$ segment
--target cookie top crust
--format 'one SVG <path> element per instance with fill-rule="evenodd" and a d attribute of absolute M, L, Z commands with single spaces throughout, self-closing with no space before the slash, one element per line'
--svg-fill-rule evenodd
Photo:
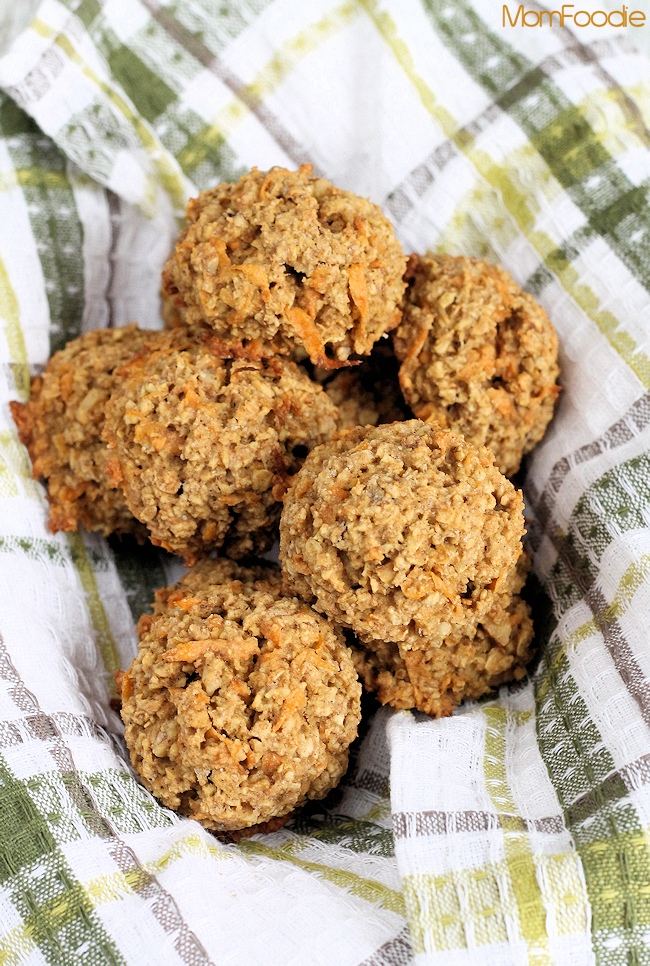
<path fill-rule="evenodd" d="M 376 204 L 313 176 L 311 165 L 304 165 L 296 172 L 277 167 L 265 173 L 254 168 L 235 183 L 223 183 L 191 200 L 185 213 L 189 223 L 164 267 L 162 292 L 169 321 L 209 325 L 226 343 L 265 344 L 265 351 L 287 352 L 304 349 L 313 363 L 328 369 L 347 364 L 352 354 L 368 354 L 375 340 L 399 323 L 406 259 L 392 227 Z"/>

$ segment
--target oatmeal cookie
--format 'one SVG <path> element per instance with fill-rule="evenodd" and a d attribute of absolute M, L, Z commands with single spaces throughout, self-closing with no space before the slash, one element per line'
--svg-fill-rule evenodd
<path fill-rule="evenodd" d="M 27 403 L 11 402 L 10 407 L 21 440 L 28 450 L 32 463 L 34 478 L 45 480 L 50 508 L 48 527 L 52 532 L 76 530 L 79 525 L 106 535 L 113 533 L 135 533 L 142 538 L 146 531 L 132 516 L 121 492 L 110 488 L 106 478 L 107 449 L 101 438 L 106 403 L 114 386 L 116 371 L 144 348 L 153 334 L 131 325 L 125 327 L 91 331 L 72 341 L 51 358 L 43 374 L 32 379 L 30 397 Z"/>
<path fill-rule="evenodd" d="M 327 370 L 314 369 L 314 378 L 322 384 L 326 393 L 338 408 L 341 428 L 351 428 L 355 426 L 367 426 L 411 419 L 413 415 L 404 401 L 398 379 L 398 366 L 389 340 L 382 340 L 373 347 L 371 354 L 356 367 L 344 369 L 334 373 Z"/>
<path fill-rule="evenodd" d="M 380 702 L 398 709 L 416 708 L 436 717 L 448 715 L 462 700 L 478 698 L 502 684 L 522 679 L 532 655 L 533 626 L 528 606 L 517 593 L 522 587 L 527 567 L 518 565 L 511 578 L 506 584 L 510 592 L 494 594 L 492 607 L 482 618 L 453 627 L 448 637 L 440 644 L 415 650 L 398 643 L 377 641 L 353 647 L 353 661 L 365 687 L 376 693 Z M 523 553 L 519 563 L 526 560 Z"/>
<path fill-rule="evenodd" d="M 303 346 L 313 363 L 328 369 L 346 364 L 352 353 L 367 354 L 376 340 L 399 322 L 406 259 L 391 226 L 378 207 L 367 200 L 337 188 L 324 179 L 311 176 L 312 165 L 303 165 L 296 173 L 277 167 L 263 173 L 255 168 L 235 183 L 223 183 L 191 200 L 186 211 L 188 224 L 163 270 L 163 296 L 166 316 L 173 325 L 182 319 L 189 324 L 206 323 L 221 340 L 265 346 L 265 351 L 287 352 Z"/>
<path fill-rule="evenodd" d="M 155 616 L 165 612 L 172 604 L 175 596 L 185 599 L 213 590 L 218 593 L 222 608 L 231 613 L 251 594 L 263 589 L 279 600 L 283 595 L 283 584 L 281 570 L 277 565 L 265 560 L 251 560 L 245 563 L 235 563 L 227 558 L 214 558 L 206 557 L 190 568 L 176 584 L 156 590 L 153 611 Z"/>
<path fill-rule="evenodd" d="M 499 473 L 487 448 L 473 449 L 463 438 L 415 419 L 376 427 L 349 429 L 313 451 L 291 483 L 285 498 L 280 528 L 280 558 L 288 589 L 340 624 L 353 630 L 362 641 L 391 641 L 420 649 L 444 642 L 454 626 L 479 619 L 492 607 L 494 594 L 507 582 L 522 550 L 523 504 L 521 494 Z"/>
<path fill-rule="evenodd" d="M 281 506 L 275 497 L 281 497 L 287 477 L 296 471 L 309 449 L 330 437 L 336 428 L 338 413 L 324 392 L 290 360 L 225 358 L 208 342 L 197 340 L 181 329 L 160 333 L 150 349 L 124 368 L 107 407 L 104 434 L 110 456 L 107 466 L 111 483 L 122 488 L 131 513 L 148 527 L 152 542 L 182 556 L 190 564 L 209 551 L 223 546 L 235 558 L 267 549 L 272 544 Z"/>
<path fill-rule="evenodd" d="M 360 716 L 360 687 L 350 653 L 339 632 L 304 603 L 281 595 L 279 581 L 271 564 L 242 568 L 228 560 L 204 560 L 175 586 L 159 594 L 154 616 L 144 615 L 139 622 L 140 646 L 130 670 L 121 676 L 122 710 L 126 741 L 134 767 L 147 788 L 167 806 L 194 818 L 209 828 L 221 832 L 251 827 L 288 814 L 307 800 L 322 798 L 337 784 L 347 768 L 348 747 L 356 735 Z"/>
<path fill-rule="evenodd" d="M 411 256 L 407 273 L 409 284 L 405 298 L 403 318 L 394 335 L 395 351 L 401 362 L 399 377 L 405 397 L 418 417 L 464 435 L 474 446 L 485 445 L 494 453 L 497 467 L 508 477 L 517 471 L 523 455 L 530 451 L 542 437 L 551 418 L 558 393 L 557 335 L 547 315 L 530 294 L 524 293 L 503 268 L 478 259 L 431 253 L 423 257 Z"/>

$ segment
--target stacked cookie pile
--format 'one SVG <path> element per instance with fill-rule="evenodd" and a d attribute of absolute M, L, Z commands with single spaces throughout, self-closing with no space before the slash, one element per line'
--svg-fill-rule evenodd
<path fill-rule="evenodd" d="M 34 379 L 29 403 L 11 405 L 20 436 L 49 492 L 51 529 L 131 533 L 181 555 L 192 568 L 177 586 L 158 592 L 153 614 L 141 617 L 139 655 L 120 679 L 127 744 L 142 781 L 160 800 L 220 832 L 277 823 L 308 799 L 324 796 L 341 778 L 360 717 L 360 677 L 382 702 L 444 716 L 459 702 L 524 675 L 533 633 L 528 607 L 519 596 L 526 575 L 522 497 L 507 478 L 544 433 L 557 395 L 557 340 L 544 311 L 499 268 L 477 260 L 444 255 L 406 256 L 378 206 L 329 184 L 304 165 L 298 172 L 253 170 L 234 184 L 221 184 L 189 203 L 186 228 L 162 272 L 166 330 L 146 333 L 135 326 L 86 333 L 53 357 L 43 375 Z M 282 570 L 252 558 L 270 548 L 279 533 Z"/>

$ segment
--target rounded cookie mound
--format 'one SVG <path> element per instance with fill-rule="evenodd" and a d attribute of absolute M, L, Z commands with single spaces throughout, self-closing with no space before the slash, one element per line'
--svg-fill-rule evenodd
<path fill-rule="evenodd" d="M 471 258 L 429 254 L 423 257 L 411 256 L 407 276 L 409 284 L 405 298 L 402 322 L 394 334 L 395 351 L 401 362 L 399 378 L 405 397 L 418 417 L 463 434 L 474 446 L 485 445 L 493 451 L 498 468 L 508 476 L 516 472 L 525 453 L 529 452 L 542 437 L 551 418 L 558 393 L 557 335 L 545 312 L 531 296 L 521 290 L 508 273 L 497 265 Z"/>
<path fill-rule="evenodd" d="M 292 361 L 275 358 L 256 360 L 222 358 L 208 343 L 191 338 L 183 330 L 161 333 L 148 351 L 124 369 L 106 411 L 105 437 L 111 456 L 108 467 L 112 484 L 121 486 L 131 512 L 149 528 L 151 541 L 185 557 L 188 564 L 221 545 L 235 558 L 268 549 L 273 542 L 281 507 L 275 496 L 281 496 L 288 475 L 295 472 L 309 449 L 328 438 L 337 427 L 338 412 L 319 386 L 310 380 Z"/>
<path fill-rule="evenodd" d="M 435 717 L 449 715 L 462 700 L 478 698 L 502 684 L 523 678 L 532 655 L 533 626 L 528 605 L 518 595 L 525 578 L 526 567 L 518 565 L 507 585 L 510 592 L 495 594 L 491 608 L 482 618 L 454 627 L 443 643 L 415 650 L 401 644 L 378 641 L 365 644 L 359 643 L 353 650 L 354 663 L 365 687 L 376 693 L 380 702 L 398 709 L 416 708 Z"/>
<path fill-rule="evenodd" d="M 301 601 L 280 596 L 277 578 L 264 579 L 264 568 L 243 569 L 228 561 L 204 561 L 198 579 L 190 575 L 168 590 L 157 614 L 141 618 L 139 652 L 128 672 L 121 677 L 122 715 L 131 760 L 146 787 L 166 805 L 196 819 L 212 830 L 227 831 L 250 827 L 287 814 L 308 800 L 322 798 L 337 784 L 347 768 L 348 751 L 360 721 L 360 687 L 350 654 L 339 632 Z"/>
<path fill-rule="evenodd" d="M 235 183 L 223 183 L 191 200 L 185 213 L 190 225 L 180 237 L 163 270 L 163 296 L 169 321 L 210 325 L 225 342 L 266 343 L 268 348 L 285 352 L 303 347 L 314 364 L 327 368 L 344 365 L 352 353 L 367 354 L 376 340 L 399 322 L 406 259 L 391 226 L 378 207 L 367 200 L 337 188 L 324 179 L 312 177 L 310 165 L 304 165 L 295 173 L 276 166 L 267 173 L 254 169 Z"/>
<path fill-rule="evenodd" d="M 46 484 L 50 510 L 48 527 L 52 532 L 75 530 L 80 525 L 103 534 L 134 532 L 141 537 L 145 532 L 129 510 L 121 492 L 110 488 L 106 479 L 107 448 L 101 438 L 106 403 L 115 384 L 115 372 L 143 349 L 153 334 L 131 325 L 121 328 L 95 330 L 82 335 L 53 355 L 42 375 L 32 378 L 30 398 L 26 403 L 11 402 L 10 406 L 21 440 L 28 450 L 32 462 L 34 479 L 43 478 Z"/>
<path fill-rule="evenodd" d="M 492 455 L 484 448 L 476 450 L 460 437 L 416 420 L 350 430 L 312 451 L 286 493 L 280 528 L 280 556 L 287 587 L 336 622 L 350 628 L 364 641 L 408 642 L 410 647 L 427 647 L 448 637 L 453 625 L 481 615 L 491 607 L 493 594 L 508 578 L 520 554 L 523 531 L 522 495 L 494 468 Z"/>

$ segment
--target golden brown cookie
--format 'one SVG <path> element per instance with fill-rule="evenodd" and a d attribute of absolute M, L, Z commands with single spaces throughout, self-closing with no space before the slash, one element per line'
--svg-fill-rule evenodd
<path fill-rule="evenodd" d="M 287 588 L 336 622 L 353 630 L 362 641 L 394 641 L 416 649 L 443 643 L 455 625 L 481 618 L 493 605 L 493 597 L 508 580 L 522 551 L 521 538 L 524 532 L 522 495 L 499 473 L 487 448 L 474 449 L 461 437 L 416 420 L 373 427 L 348 430 L 313 451 L 291 483 L 285 498 L 280 527 L 280 555 Z"/>
<path fill-rule="evenodd" d="M 398 709 L 416 708 L 436 717 L 448 715 L 461 701 L 480 697 L 502 684 L 523 678 L 532 655 L 533 626 L 528 605 L 517 595 L 525 580 L 526 565 L 518 565 L 511 579 L 506 582 L 508 592 L 493 594 L 493 607 L 479 620 L 472 620 L 453 628 L 443 643 L 417 649 L 390 642 L 357 643 L 353 650 L 354 663 L 365 687 L 376 694 L 380 702 Z"/>
<path fill-rule="evenodd" d="M 106 478 L 107 447 L 101 440 L 106 404 L 115 382 L 115 372 L 144 348 L 153 334 L 130 324 L 126 327 L 91 331 L 72 341 L 51 358 L 43 374 L 32 379 L 30 397 L 27 403 L 10 402 L 10 408 L 22 442 L 27 447 L 33 466 L 33 477 L 44 479 L 50 504 L 49 528 L 52 532 L 75 530 L 80 525 L 108 536 L 111 532 L 145 534 L 129 510 L 121 492 L 110 488 Z"/>
<path fill-rule="evenodd" d="M 530 294 L 524 293 L 503 268 L 478 259 L 430 253 L 422 257 L 410 256 L 402 322 L 394 334 L 395 351 L 402 364 L 399 376 L 404 396 L 418 417 L 464 435 L 475 446 L 485 445 L 494 453 L 497 467 L 508 477 L 517 471 L 523 455 L 531 450 L 542 437 L 551 418 L 558 393 L 557 335 L 547 315 Z"/>
<path fill-rule="evenodd" d="M 281 507 L 276 498 L 281 496 L 288 476 L 296 471 L 310 448 L 330 437 L 336 428 L 338 413 L 324 392 L 289 359 L 223 358 L 209 342 L 199 341 L 182 329 L 160 333 L 148 352 L 123 369 L 106 410 L 104 437 L 110 452 L 108 466 L 111 482 L 121 488 L 131 512 L 148 527 L 152 542 L 182 556 L 190 563 L 219 546 L 235 557 L 265 550 L 273 544 Z"/>
<path fill-rule="evenodd" d="M 315 369 L 314 378 L 323 385 L 325 392 L 338 408 L 341 428 L 375 425 L 413 418 L 412 414 L 404 400 L 398 380 L 398 364 L 388 338 L 375 344 L 370 355 L 363 360 L 360 365 L 333 373 L 327 370 Z"/>
<path fill-rule="evenodd" d="M 232 614 L 251 593 L 256 593 L 261 588 L 279 600 L 283 595 L 282 576 L 280 568 L 266 560 L 250 560 L 245 563 L 236 563 L 226 558 L 214 558 L 206 557 L 190 568 L 178 583 L 155 591 L 153 614 L 156 616 L 168 610 L 170 596 L 179 596 L 185 599 L 214 589 L 217 584 L 222 607 Z"/>
<path fill-rule="evenodd" d="M 189 223 L 164 267 L 162 291 L 169 323 L 208 324 L 222 341 L 262 345 L 262 351 L 289 351 L 303 346 L 313 363 L 328 369 L 346 364 L 352 353 L 367 354 L 376 340 L 399 322 L 406 259 L 391 226 L 378 207 L 367 200 L 337 188 L 324 179 L 313 177 L 311 165 L 303 165 L 296 173 L 277 167 L 263 173 L 255 168 L 235 183 L 223 183 L 191 200 L 185 213 Z"/>
<path fill-rule="evenodd" d="M 282 596 L 272 565 L 242 568 L 228 560 L 204 560 L 185 578 L 159 596 L 156 615 L 141 617 L 139 652 L 128 672 L 121 676 L 122 714 L 131 761 L 146 787 L 165 804 L 219 832 L 248 828 L 284 816 L 310 799 L 320 799 L 337 784 L 347 768 L 348 749 L 360 721 L 360 684 L 340 632 L 300 601 Z"/>

